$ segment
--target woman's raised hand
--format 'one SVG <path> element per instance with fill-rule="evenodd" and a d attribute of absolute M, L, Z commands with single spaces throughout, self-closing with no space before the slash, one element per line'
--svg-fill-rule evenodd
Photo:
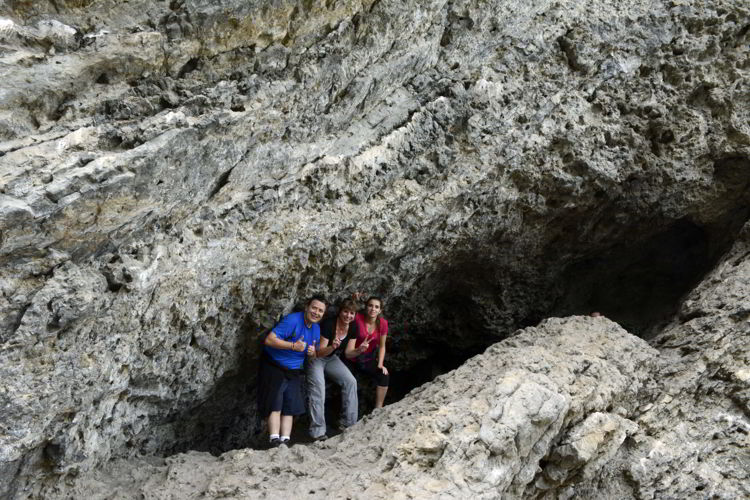
<path fill-rule="evenodd" d="M 370 336 L 367 336 L 360 345 L 358 349 L 360 353 L 367 351 L 369 348 L 369 344 L 372 339 Z"/>

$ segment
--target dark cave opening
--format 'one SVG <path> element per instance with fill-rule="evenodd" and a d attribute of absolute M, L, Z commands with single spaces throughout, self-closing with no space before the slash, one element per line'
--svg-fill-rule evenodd
<path fill-rule="evenodd" d="M 562 275 L 563 293 L 550 315 L 564 316 L 597 312 L 619 323 L 628 331 L 644 338 L 650 338 L 673 317 L 679 306 L 681 298 L 692 289 L 715 264 L 733 240 L 731 236 L 736 230 L 721 234 L 714 230 L 700 226 L 691 221 L 684 219 L 675 222 L 663 230 L 638 241 L 619 243 L 596 255 L 578 260 L 567 266 Z"/>
<path fill-rule="evenodd" d="M 168 448 L 163 449 L 162 455 L 166 456 L 193 450 L 208 452 L 216 456 L 234 449 L 246 448 L 267 449 L 267 437 L 263 432 L 264 425 L 255 412 L 256 398 L 256 369 L 249 369 L 228 375 L 216 384 L 214 391 L 205 401 L 176 417 L 177 425 L 173 440 Z M 482 352 L 484 347 L 466 350 L 449 349 L 437 344 L 432 346 L 430 355 L 404 366 L 397 363 L 391 370 L 391 383 L 386 399 L 386 405 L 400 401 L 411 391 L 458 367 L 471 357 Z M 341 412 L 340 389 L 334 383 L 326 381 L 326 418 L 329 429 L 328 434 L 334 435 L 340 432 L 335 425 Z M 375 384 L 367 378 L 358 375 L 359 419 L 373 411 L 375 402 Z M 299 443 L 312 442 L 307 433 L 309 418 L 306 414 L 295 419 L 292 436 L 293 441 Z M 389 343 L 388 349 L 394 357 L 400 357 L 409 346 L 401 346 L 399 342 Z M 243 362 L 244 366 L 250 366 L 256 360 L 249 354 Z"/>
<path fill-rule="evenodd" d="M 629 332 L 646 339 L 651 338 L 675 316 L 683 299 L 714 267 L 731 246 L 750 215 L 750 206 L 740 204 L 711 225 L 701 225 L 689 219 L 679 219 L 650 233 L 634 229 L 624 233 L 629 236 L 591 255 L 575 259 L 561 269 L 552 282 L 543 287 L 552 297 L 547 308 L 531 307 L 522 316 L 516 316 L 503 332 L 483 330 L 481 323 L 487 324 L 486 319 L 478 322 L 476 301 L 462 291 L 478 289 L 474 273 L 450 272 L 443 276 L 459 276 L 461 280 L 448 282 L 445 294 L 438 294 L 443 300 L 441 306 L 449 311 L 447 322 L 437 326 L 431 325 L 412 332 L 415 337 L 432 339 L 439 337 L 456 339 L 454 344 L 430 342 L 428 346 L 429 353 L 394 371 L 393 381 L 387 402 L 397 402 L 412 390 L 455 368 L 499 340 L 498 333 L 505 338 L 517 329 L 532 326 L 547 317 L 591 314 L 597 312 L 618 323 Z M 406 357 L 413 344 L 396 341 L 389 355 Z M 471 328 L 481 333 L 472 338 L 463 334 Z M 481 259 L 477 258 L 469 264 L 474 267 Z M 452 331 L 435 334 L 446 329 Z"/>
<path fill-rule="evenodd" d="M 702 225 L 688 219 L 676 220 L 655 230 L 647 224 L 624 231 L 625 237 L 591 254 L 582 254 L 564 264 L 550 262 L 560 270 L 551 276 L 551 282 L 532 282 L 519 292 L 519 298 L 504 296 L 497 304 L 517 304 L 527 299 L 529 286 L 542 288 L 549 298 L 515 316 L 508 315 L 501 331 L 486 331 L 482 329 L 486 322 L 477 317 L 474 299 L 464 292 L 476 289 L 475 276 L 455 269 L 445 283 L 449 293 L 434 295 L 445 300 L 436 306 L 442 309 L 437 318 L 449 318 L 446 323 L 411 326 L 407 335 L 393 335 L 389 340 L 386 364 L 392 375 L 386 404 L 392 404 L 402 399 L 411 391 L 458 367 L 471 357 L 520 328 L 532 325 L 547 317 L 589 314 L 595 311 L 622 325 L 626 330 L 648 339 L 673 317 L 685 295 L 711 270 L 730 247 L 750 213 L 747 206 L 742 205 L 711 225 Z M 168 452 L 174 453 L 192 450 L 206 451 L 217 455 L 233 449 L 249 447 L 260 449 L 266 447 L 266 437 L 262 432 L 263 425 L 255 413 L 255 370 L 247 369 L 225 377 L 205 402 L 183 414 L 175 442 Z M 339 388 L 330 382 L 327 386 L 326 413 L 332 435 L 337 432 L 333 426 L 340 414 Z M 360 418 L 371 412 L 374 405 L 374 384 L 359 377 Z M 408 302 L 401 297 L 394 297 L 389 301 L 395 327 L 399 316 L 408 317 Z M 307 443 L 307 417 L 300 417 L 294 425 L 293 440 Z M 247 344 L 248 353 L 242 362 L 243 366 L 253 366 L 255 345 Z M 257 338 L 257 334 L 248 331 L 248 338 Z"/>
<path fill-rule="evenodd" d="M 459 367 L 466 361 L 472 357 L 482 353 L 486 347 L 482 346 L 468 349 L 453 349 L 436 347 L 430 357 L 416 361 L 410 366 L 392 371 L 392 381 L 386 403 L 396 402 L 402 399 L 414 389 L 434 380 L 437 376 L 447 373 Z"/>

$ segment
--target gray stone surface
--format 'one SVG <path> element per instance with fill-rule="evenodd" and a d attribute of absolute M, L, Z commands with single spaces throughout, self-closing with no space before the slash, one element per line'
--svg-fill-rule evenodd
<path fill-rule="evenodd" d="M 591 477 L 639 426 L 627 418 L 637 411 L 641 394 L 648 386 L 659 354 L 646 343 L 605 318 L 573 317 L 565 319 L 551 319 L 495 345 L 457 369 L 416 390 L 402 400 L 370 415 L 338 437 L 310 446 L 299 445 L 267 451 L 236 450 L 219 457 L 192 452 L 157 461 L 114 462 L 108 469 L 77 479 L 62 495 L 98 497 L 173 499 L 206 498 L 290 498 L 301 494 L 313 498 L 522 498 L 544 493 L 549 485 L 540 476 L 539 462 L 553 450 L 549 465 L 544 470 L 544 478 L 557 477 L 561 483 L 582 468 L 584 477 Z M 45 498 L 55 498 L 60 490 L 51 489 L 41 492 Z M 550 471 L 552 462 L 569 468 Z"/>
<path fill-rule="evenodd" d="M 742 0 L 587 2 L 414 1 L 64 1 L 0 3 L 0 460 L 1 496 L 21 495 L 94 470 L 111 458 L 160 455 L 191 449 L 219 451 L 248 445 L 256 428 L 252 404 L 257 333 L 313 290 L 336 294 L 362 289 L 383 294 L 393 329 L 388 363 L 399 370 L 442 355 L 476 351 L 546 317 L 600 311 L 633 332 L 659 338 L 700 327 L 703 334 L 669 350 L 679 359 L 683 349 L 718 376 L 662 372 L 679 387 L 695 387 L 748 404 L 743 368 L 722 365 L 724 359 L 746 359 L 747 343 L 729 343 L 717 358 L 701 358 L 724 344 L 699 315 L 722 307 L 678 305 L 731 246 L 750 211 L 750 104 L 747 7 Z M 555 451 L 561 462 L 534 480 L 557 495 L 571 474 L 594 489 L 597 478 L 618 474 L 617 463 L 637 417 L 605 408 L 584 412 Z M 629 475 L 649 495 L 659 466 Z M 747 280 L 746 267 L 724 265 L 727 280 Z M 510 464 L 526 479 L 532 462 Z M 672 451 L 675 463 L 693 464 L 681 451 Z M 736 455 L 716 452 L 711 464 Z M 732 337 L 746 338 L 741 320 Z M 727 433 L 716 414 L 711 425 Z M 670 442 L 684 436 L 674 427 Z"/>
<path fill-rule="evenodd" d="M 734 247 L 713 272 L 684 301 L 677 319 L 649 345 L 603 317 L 553 318 L 518 332 L 458 368 L 411 392 L 406 398 L 371 414 L 343 434 L 322 443 L 265 451 L 235 450 L 218 457 L 194 452 L 158 459 L 119 460 L 67 483 L 35 491 L 30 498 L 63 498 L 67 496 L 173 499 L 204 498 L 288 498 L 301 494 L 313 498 L 742 498 L 750 494 L 747 461 L 749 414 L 748 410 L 750 318 L 747 299 L 750 285 L 750 226 L 746 226 Z"/>
<path fill-rule="evenodd" d="M 552 451 L 543 479 L 548 480 L 547 469 L 557 478 L 574 465 L 582 471 L 575 476 L 567 475 L 575 484 L 559 484 L 550 491 L 550 498 L 744 498 L 750 494 L 750 475 L 748 465 L 750 414 L 748 410 L 750 331 L 749 294 L 750 290 L 750 227 L 746 225 L 735 246 L 699 286 L 686 297 L 675 320 L 650 343 L 659 350 L 658 362 L 646 390 L 640 393 L 641 404 L 628 414 L 631 421 L 623 423 L 617 419 L 608 421 L 593 413 L 558 449 Z M 603 434 L 616 442 L 630 429 L 626 443 L 617 449 L 595 446 Z M 606 465 L 597 473 L 592 475 L 589 468 L 606 456 Z M 593 419 L 600 424 L 601 435 L 589 430 L 586 424 Z"/>
<path fill-rule="evenodd" d="M 682 498 L 696 497 L 741 498 L 750 495 L 750 373 L 750 226 L 745 226 L 742 236 L 733 249 L 723 261 L 685 300 L 676 319 L 653 342 L 664 358 L 663 367 L 657 374 L 660 384 L 660 392 L 654 395 L 653 402 L 643 406 L 638 421 L 645 435 L 641 460 L 631 464 L 628 470 L 642 497 L 655 496 Z M 679 481 L 668 479 L 676 476 Z"/>

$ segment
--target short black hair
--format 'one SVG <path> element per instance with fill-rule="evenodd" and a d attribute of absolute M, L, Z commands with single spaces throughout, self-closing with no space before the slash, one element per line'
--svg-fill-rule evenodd
<path fill-rule="evenodd" d="M 328 305 L 328 302 L 326 298 L 323 294 L 314 294 L 306 301 L 305 305 L 306 307 L 310 305 L 312 301 L 316 300 L 323 303 L 324 305 Z"/>

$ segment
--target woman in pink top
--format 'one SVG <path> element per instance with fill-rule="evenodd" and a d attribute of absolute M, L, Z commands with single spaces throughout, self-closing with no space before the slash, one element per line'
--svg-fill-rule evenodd
<path fill-rule="evenodd" d="M 348 341 L 345 352 L 346 358 L 351 361 L 351 365 L 355 371 L 362 372 L 375 380 L 377 386 L 375 408 L 382 408 L 389 385 L 389 376 L 388 371 L 384 364 L 384 360 L 386 352 L 386 342 L 388 331 L 388 322 L 382 315 L 383 303 L 381 298 L 374 296 L 367 299 L 364 315 L 361 311 L 356 314 L 355 321 L 359 330 L 357 337 Z"/>

